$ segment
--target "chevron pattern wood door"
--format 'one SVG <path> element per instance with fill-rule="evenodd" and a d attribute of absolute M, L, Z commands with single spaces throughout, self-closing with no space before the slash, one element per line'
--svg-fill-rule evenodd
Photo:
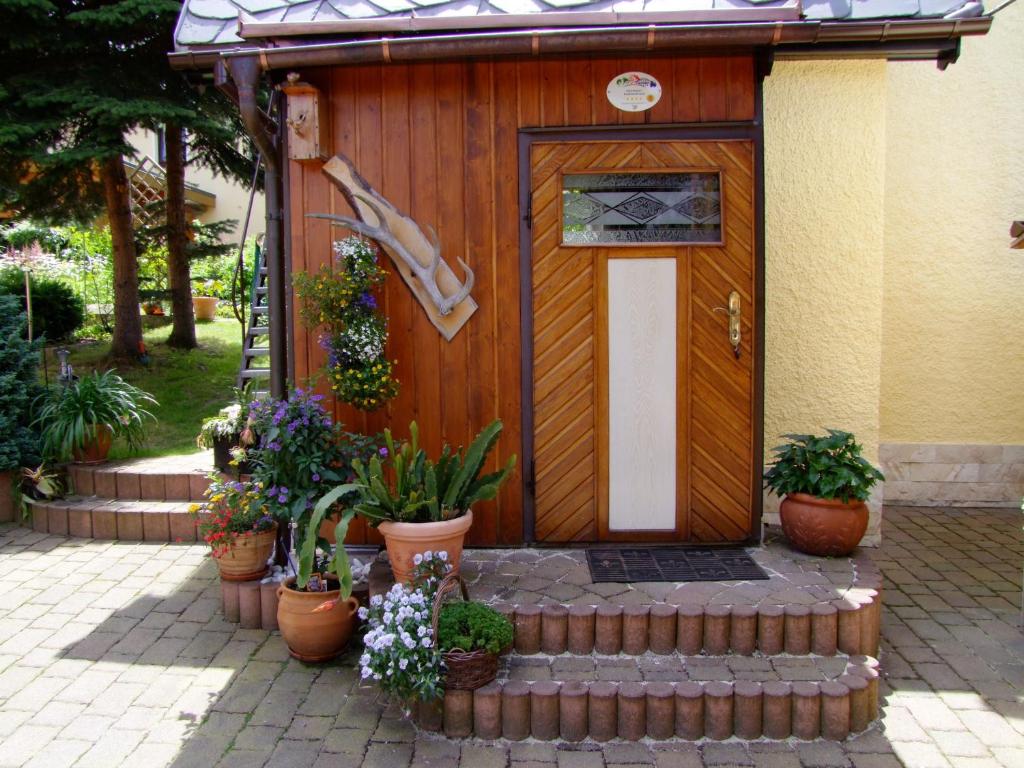
<path fill-rule="evenodd" d="M 661 141 L 653 142 L 535 142 L 531 148 L 533 334 L 532 342 L 535 499 L 535 534 L 538 541 L 657 540 L 718 542 L 746 540 L 753 530 L 754 392 L 755 244 L 753 145 L 747 141 Z M 623 258 L 675 258 L 677 282 L 676 329 L 664 329 L 676 337 L 676 525 L 674 531 L 610 531 L 608 521 L 608 260 Z M 566 172 L 607 171 L 662 171 L 717 170 L 721 175 L 723 241 L 721 245 L 628 247 L 568 247 L 562 245 L 562 177 Z M 726 305 L 730 291 L 738 292 L 742 308 L 740 353 L 738 358 L 729 342 L 727 314 L 715 310 Z"/>

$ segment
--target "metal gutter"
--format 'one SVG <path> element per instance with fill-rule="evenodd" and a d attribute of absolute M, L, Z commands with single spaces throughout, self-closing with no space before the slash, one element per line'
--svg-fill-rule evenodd
<path fill-rule="evenodd" d="M 820 58 L 843 58 L 844 48 L 853 44 L 859 57 L 864 55 L 863 44 L 876 44 L 878 57 L 886 57 L 889 44 L 895 52 L 907 41 L 950 41 L 966 35 L 985 35 L 993 20 L 987 16 L 958 19 L 922 19 L 845 22 L 811 21 L 786 21 L 719 24 L 682 24 L 480 31 L 317 42 L 284 39 L 226 48 L 177 52 L 169 55 L 172 67 L 179 69 L 208 69 L 218 60 L 230 60 L 241 57 L 257 57 L 263 70 L 299 67 L 467 58 L 486 56 L 534 56 L 594 52 L 647 52 L 764 47 L 777 48 L 781 55 L 788 46 L 799 46 L 803 57 L 814 57 L 813 48 L 822 46 Z"/>

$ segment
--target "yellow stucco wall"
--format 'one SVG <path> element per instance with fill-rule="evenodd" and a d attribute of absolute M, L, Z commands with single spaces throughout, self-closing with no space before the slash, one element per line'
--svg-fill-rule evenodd
<path fill-rule="evenodd" d="M 883 295 L 886 64 L 879 62 L 778 62 L 764 86 L 766 200 L 765 353 L 765 449 L 778 443 L 780 433 L 818 431 L 828 426 L 853 431 L 864 444 L 867 457 L 876 458 L 879 439 L 878 407 L 881 382 Z"/>
<path fill-rule="evenodd" d="M 882 443 L 965 443 L 1024 444 L 1024 251 L 1008 249 L 1010 220 L 1024 218 L 1024 7 L 1021 2 L 998 13 L 988 36 L 964 39 L 960 60 L 943 73 L 927 63 L 891 64 L 888 68 L 886 102 L 884 307 L 880 417 Z"/>

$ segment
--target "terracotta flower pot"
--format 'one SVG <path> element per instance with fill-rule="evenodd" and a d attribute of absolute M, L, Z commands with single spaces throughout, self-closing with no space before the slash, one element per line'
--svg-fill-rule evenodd
<path fill-rule="evenodd" d="M 15 490 L 19 484 L 16 470 L 4 470 L 0 472 L 0 523 L 7 522 L 12 522 L 15 518 L 15 510 L 17 506 L 15 502 Z"/>
<path fill-rule="evenodd" d="M 217 297 L 201 296 L 194 296 L 192 300 L 195 318 L 197 320 L 211 321 L 216 319 L 216 312 L 218 301 Z"/>
<path fill-rule="evenodd" d="M 84 445 L 73 450 L 73 461 L 77 464 L 98 464 L 106 461 L 113 439 L 113 433 L 108 425 L 97 425 L 95 438 L 87 440 Z"/>
<path fill-rule="evenodd" d="M 267 571 L 267 562 L 273 550 L 277 531 L 277 523 L 268 531 L 236 534 L 224 552 L 214 556 L 223 581 L 250 581 L 264 577 Z"/>
<path fill-rule="evenodd" d="M 788 539 L 795 549 L 811 555 L 838 557 L 850 555 L 864 536 L 868 522 L 868 511 L 865 502 L 853 500 L 846 502 L 835 499 L 824 499 L 806 494 L 794 493 L 786 495 L 781 504 L 780 511 L 782 527 Z"/>
<path fill-rule="evenodd" d="M 351 596 L 346 600 L 340 600 L 340 589 L 323 592 L 305 592 L 294 589 L 295 577 L 291 577 L 279 586 L 277 619 L 279 627 L 293 657 L 305 662 L 324 662 L 334 658 L 346 648 L 353 632 L 355 614 L 360 605 L 356 597 Z M 338 601 L 333 607 L 325 610 L 315 610 L 331 600 Z"/>
<path fill-rule="evenodd" d="M 468 510 L 463 516 L 446 521 L 422 523 L 408 523 L 385 521 L 378 524 L 378 529 L 384 537 L 391 566 L 396 582 L 410 582 L 414 567 L 413 557 L 428 550 L 432 552 L 446 551 L 453 573 L 458 573 L 465 536 L 472 524 L 473 518 L 472 511 Z"/>

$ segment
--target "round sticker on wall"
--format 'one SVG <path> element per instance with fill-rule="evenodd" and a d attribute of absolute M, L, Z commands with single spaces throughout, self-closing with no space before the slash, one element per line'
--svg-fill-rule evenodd
<path fill-rule="evenodd" d="M 662 89 L 660 83 L 651 75 L 641 72 L 628 72 L 615 76 L 607 85 L 607 97 L 610 103 L 619 110 L 631 112 L 644 111 L 653 107 L 661 99 Z"/>

